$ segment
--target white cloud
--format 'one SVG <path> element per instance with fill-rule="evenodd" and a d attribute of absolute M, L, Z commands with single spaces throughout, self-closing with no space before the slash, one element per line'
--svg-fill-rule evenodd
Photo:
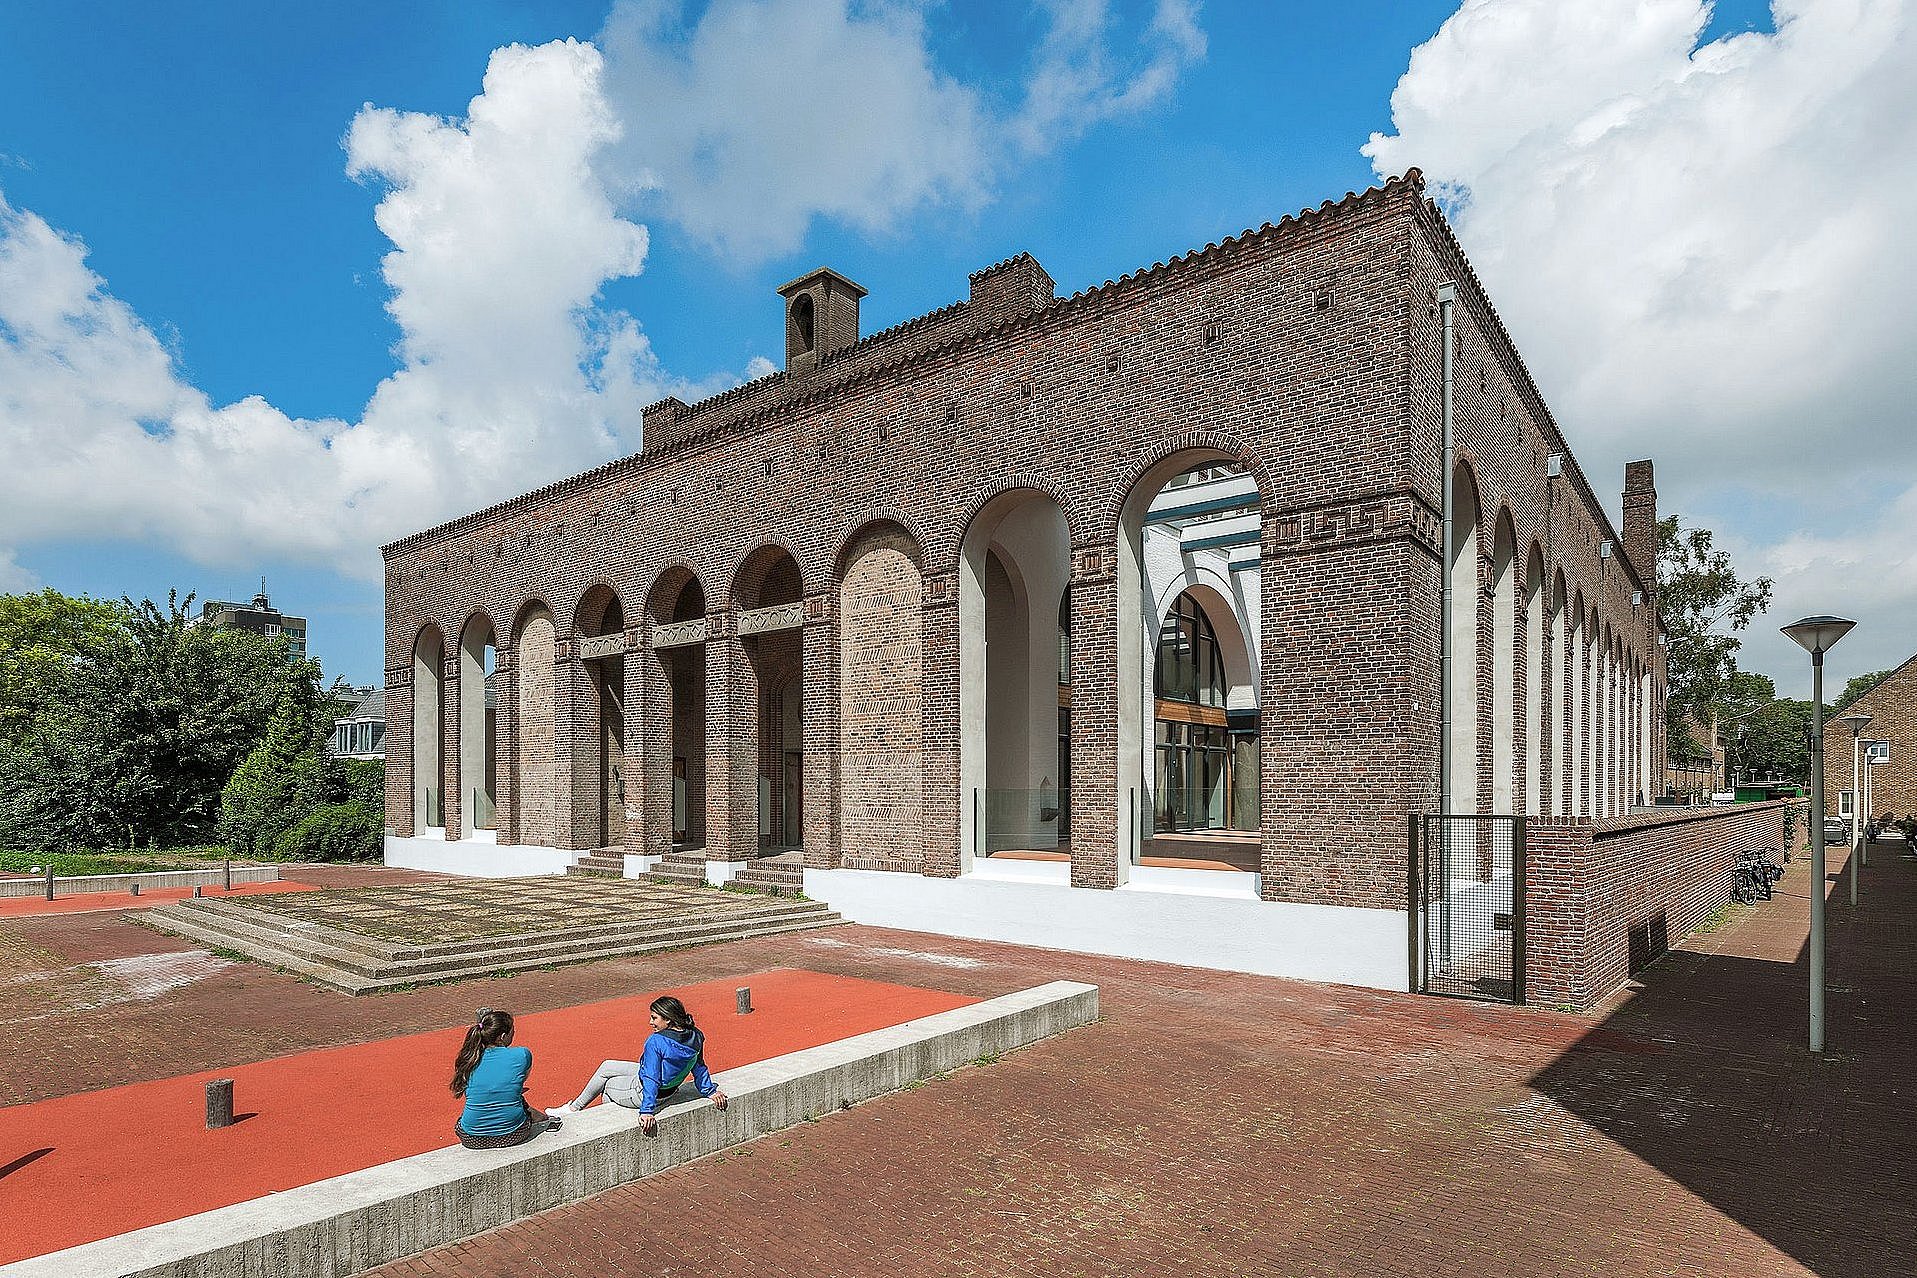
<path fill-rule="evenodd" d="M 1904 225 L 1917 187 L 1917 27 L 1911 5 L 1880 0 L 1777 0 L 1774 33 L 1746 33 L 1698 46 L 1710 9 L 1702 0 L 1470 0 L 1414 55 L 1392 98 L 1394 129 L 1363 148 L 1381 174 L 1419 165 L 1447 201 L 1460 237 L 1599 491 L 1616 487 L 1625 458 L 1654 456 L 1666 509 L 1712 513 L 1746 573 L 1776 572 L 1780 613 L 1829 556 L 1877 565 L 1870 608 L 1917 602 L 1906 544 L 1914 492 L 1840 536 L 1850 493 L 1904 489 L 1917 455 L 1908 406 L 1917 395 L 1917 362 L 1909 357 L 1908 318 L 1917 286 L 1917 242 Z M 1812 612 L 1842 607 L 1827 590 Z"/>
<path fill-rule="evenodd" d="M 36 574 L 17 563 L 15 552 L 9 549 L 0 549 L 0 593 L 21 593 L 36 590 L 40 587 L 40 580 Z"/>
<path fill-rule="evenodd" d="M 626 186 L 697 236 L 744 263 L 796 250 L 815 217 L 834 220 L 868 233 L 892 230 L 912 214 L 934 207 L 974 210 L 984 203 L 1011 165 L 1072 140 L 1097 123 L 1146 110 L 1168 97 L 1184 69 L 1204 55 L 1205 42 L 1189 0 L 1159 0 L 1133 59 L 1115 54 L 1116 32 L 1104 0 L 1040 0 L 1047 28 L 1028 78 L 1002 104 L 989 86 L 958 81 L 935 65 L 921 6 L 905 2 L 853 5 L 847 0 L 713 0 L 693 23 L 677 0 L 619 0 L 601 35 L 609 63 L 608 93 L 629 126 L 612 165 Z"/>
<path fill-rule="evenodd" d="M 359 423 L 295 421 L 256 396 L 219 408 L 188 383 L 156 335 L 85 265 L 85 245 L 0 200 L 0 432 L 10 455 L 30 461 L 0 470 L 0 547 L 61 538 L 157 538 L 204 562 L 228 562 L 274 554 L 376 576 L 378 542 L 634 449 L 643 404 L 686 386 L 665 376 L 636 320 L 593 305 L 603 283 L 642 269 L 646 231 L 615 213 L 591 161 L 619 132 L 598 88 L 600 57 L 589 44 L 499 49 L 463 122 L 366 107 L 346 137 L 349 172 L 387 185 L 375 216 L 395 247 L 383 260 L 401 367 L 375 390 Z"/>
<path fill-rule="evenodd" d="M 257 395 L 219 407 L 187 381 L 168 346 L 87 265 L 85 243 L 0 198 L 0 438 L 12 463 L 0 471 L 0 588 L 31 580 L 17 560 L 20 546 L 65 539 L 152 540 L 207 564 L 285 558 L 375 577 L 377 544 L 637 449 L 642 407 L 668 394 L 698 400 L 740 380 L 724 371 L 695 382 L 667 374 L 635 317 L 602 304 L 601 288 L 644 269 L 649 235 L 619 204 L 649 195 L 669 216 L 745 261 L 794 246 L 817 216 L 877 231 L 926 206 L 971 208 L 990 195 L 998 136 L 1044 118 L 1025 148 L 1040 151 L 1093 124 L 1159 103 L 1204 45 L 1187 0 L 1161 0 L 1135 60 L 1112 56 L 1113 25 L 1098 0 L 1046 2 L 1050 27 L 1020 107 L 994 106 L 983 88 L 962 85 L 936 67 L 920 10 L 908 2 L 852 7 L 844 0 L 717 0 L 689 27 L 673 3 L 619 2 L 606 25 L 616 71 L 593 45 L 574 41 L 497 49 L 463 119 L 365 106 L 344 137 L 348 174 L 382 188 L 375 221 L 393 245 L 382 261 L 399 367 L 373 390 L 357 422 L 294 420 Z M 773 365 L 756 356 L 744 373 L 762 377 Z"/>

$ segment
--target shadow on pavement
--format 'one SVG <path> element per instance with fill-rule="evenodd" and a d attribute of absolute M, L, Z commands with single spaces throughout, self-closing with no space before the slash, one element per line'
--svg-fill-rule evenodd
<path fill-rule="evenodd" d="M 1571 1128 L 1588 1124 L 1817 1274 L 1859 1278 L 1917 1272 L 1917 1178 L 1911 1145 L 1917 1134 L 1917 1025 L 1910 976 L 1917 953 L 1917 864 L 1904 844 L 1883 842 L 1874 849 L 1861 880 L 1860 906 L 1852 908 L 1834 856 L 1827 903 L 1826 1050 L 1820 1057 L 1808 1051 L 1808 869 L 1799 859 L 1775 896 L 1717 935 L 1697 937 L 1638 976 L 1643 987 L 1620 1004 L 1574 1048 L 1533 1078 L 1530 1086 L 1553 1103 L 1545 1112 Z M 1603 1045 L 1628 1034 L 1642 1049 L 1622 1054 Z"/>

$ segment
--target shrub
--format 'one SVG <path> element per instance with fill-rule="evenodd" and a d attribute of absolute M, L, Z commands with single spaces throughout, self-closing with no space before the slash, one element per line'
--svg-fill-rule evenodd
<path fill-rule="evenodd" d="M 341 801 L 354 801 L 362 803 L 370 809 L 383 812 L 386 802 L 386 777 L 384 761 L 376 759 L 348 759 L 337 761 L 343 771 L 339 785 Z"/>
<path fill-rule="evenodd" d="M 328 800 L 340 797 L 330 791 L 327 762 L 318 750 L 307 721 L 295 705 L 281 705 L 264 739 L 252 749 L 232 774 L 221 795 L 218 832 L 236 857 L 269 855 L 279 837 Z"/>
<path fill-rule="evenodd" d="M 322 805 L 278 837 L 273 846 L 274 855 L 279 859 L 301 861 L 356 861 L 379 860 L 383 850 L 384 811 L 356 799 L 345 802 Z"/>

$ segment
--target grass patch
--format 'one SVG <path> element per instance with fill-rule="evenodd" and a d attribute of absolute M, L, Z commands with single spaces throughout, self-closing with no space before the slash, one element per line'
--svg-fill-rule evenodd
<path fill-rule="evenodd" d="M 1739 916 L 1733 903 L 1726 902 L 1700 923 L 1697 929 L 1698 934 L 1711 934 L 1735 920 Z"/>
<path fill-rule="evenodd" d="M 0 872 L 29 873 L 37 866 L 42 873 L 50 866 L 57 877 L 176 871 L 192 868 L 170 854 L 106 853 L 85 851 L 67 852 L 31 852 L 0 850 Z"/>

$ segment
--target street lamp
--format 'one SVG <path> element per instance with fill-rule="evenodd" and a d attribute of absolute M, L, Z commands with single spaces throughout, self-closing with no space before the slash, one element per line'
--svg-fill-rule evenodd
<path fill-rule="evenodd" d="M 1858 863 L 1862 854 L 1864 822 L 1864 787 L 1862 765 L 1862 730 L 1873 721 L 1869 713 L 1854 711 L 1838 718 L 1838 722 L 1849 727 L 1853 735 L 1853 809 L 1851 825 L 1851 852 L 1849 881 L 1850 903 L 1853 907 L 1857 904 L 1858 878 Z"/>
<path fill-rule="evenodd" d="M 1811 752 L 1812 766 L 1812 788 L 1810 844 L 1812 867 L 1810 962 L 1810 1051 L 1822 1053 L 1824 1045 L 1824 925 L 1826 882 L 1826 866 L 1824 836 L 1824 779 L 1822 678 L 1824 654 L 1855 626 L 1853 621 L 1832 616 L 1812 616 L 1783 627 L 1782 632 L 1812 655 L 1814 692 Z"/>

